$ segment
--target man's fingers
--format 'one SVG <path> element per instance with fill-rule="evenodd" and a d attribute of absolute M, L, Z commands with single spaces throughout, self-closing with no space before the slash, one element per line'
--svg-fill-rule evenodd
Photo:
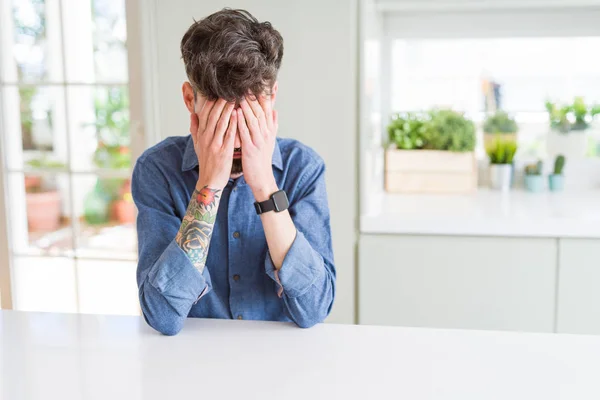
<path fill-rule="evenodd" d="M 258 99 L 259 104 L 263 111 L 266 119 L 266 124 L 270 131 L 273 131 L 274 125 L 273 113 L 271 96 L 267 95 L 260 95 Z"/>
<path fill-rule="evenodd" d="M 223 99 L 217 100 L 209 114 L 206 126 L 204 130 L 205 134 L 213 135 L 215 132 L 216 126 L 227 103 L 227 101 Z"/>
<path fill-rule="evenodd" d="M 209 116 L 212 109 L 216 102 L 207 100 L 201 105 L 201 110 L 195 110 L 195 112 L 198 118 L 199 122 L 199 129 L 202 133 L 205 130 L 208 119 Z"/>
<path fill-rule="evenodd" d="M 190 117 L 190 133 L 194 142 L 196 142 L 198 134 L 199 122 L 199 120 L 197 114 L 191 112 Z"/>
<path fill-rule="evenodd" d="M 242 109 L 246 124 L 254 141 L 256 141 L 255 136 L 260 136 L 261 132 L 261 128 L 260 125 L 259 120 L 254 113 L 247 99 L 243 99 L 240 103 L 241 109 Z"/>
<path fill-rule="evenodd" d="M 214 139 L 219 145 L 223 143 L 224 137 L 227 131 L 228 127 L 230 123 L 230 118 L 235 107 L 235 103 L 228 103 L 224 109 L 219 120 L 215 129 Z"/>
<path fill-rule="evenodd" d="M 237 109 L 237 118 L 238 130 L 243 145 L 252 145 L 253 143 L 250 134 L 249 129 L 246 122 L 245 115 L 242 109 Z"/>
<path fill-rule="evenodd" d="M 234 109 L 230 114 L 229 120 L 229 124 L 225 136 L 223 144 L 225 148 L 229 151 L 233 152 L 233 148 L 238 127 L 237 118 L 237 113 Z"/>
<path fill-rule="evenodd" d="M 265 113 L 261 105 L 257 99 L 259 96 L 253 97 L 246 96 L 247 103 L 248 103 L 252 112 L 258 121 L 258 123 L 261 133 L 265 134 L 269 127 Z"/>

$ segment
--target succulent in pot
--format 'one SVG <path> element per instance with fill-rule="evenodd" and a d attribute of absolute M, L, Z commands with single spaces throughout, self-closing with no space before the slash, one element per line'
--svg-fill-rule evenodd
<path fill-rule="evenodd" d="M 566 160 L 565 156 L 559 154 L 555 159 L 553 173 L 548 176 L 549 187 L 551 191 L 556 192 L 564 190 L 564 179 L 563 172 Z"/>
<path fill-rule="evenodd" d="M 532 192 L 539 192 L 543 191 L 544 187 L 544 182 L 542 174 L 543 172 L 543 161 L 538 161 L 537 163 L 526 165 L 524 170 L 525 174 L 525 187 L 527 191 Z"/>
<path fill-rule="evenodd" d="M 494 189 L 504 191 L 510 190 L 513 180 L 513 165 L 514 157 L 518 148 L 516 141 L 509 141 L 496 138 L 494 142 L 486 146 L 486 151 L 490 161 L 490 186 Z"/>

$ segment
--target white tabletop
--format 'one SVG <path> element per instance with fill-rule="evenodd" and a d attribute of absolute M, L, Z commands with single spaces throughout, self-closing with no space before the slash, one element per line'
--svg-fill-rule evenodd
<path fill-rule="evenodd" d="M 369 212 L 360 217 L 360 232 L 375 234 L 403 234 L 528 237 L 577 238 L 600 238 L 600 190 L 589 191 L 529 193 L 522 190 L 513 190 L 507 193 L 480 188 L 476 193 L 469 195 L 408 195 L 386 194 L 373 201 Z"/>
<path fill-rule="evenodd" d="M 161 336 L 146 326 L 142 318 L 30 313 L 2 311 L 0 315 L 1 368 L 0 375 L 0 398 L 8 400 L 35 399 L 169 400 L 188 399 L 380 399 L 533 400 L 571 400 L 600 399 L 600 337 L 548 334 L 510 333 L 322 324 L 307 330 L 283 323 L 189 319 L 180 335 L 173 337 Z"/>

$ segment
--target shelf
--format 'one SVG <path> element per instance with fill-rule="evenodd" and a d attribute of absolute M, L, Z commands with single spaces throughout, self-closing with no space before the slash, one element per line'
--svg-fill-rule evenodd
<path fill-rule="evenodd" d="M 379 234 L 435 235 L 570 238 L 600 238 L 600 190 L 591 191 L 552 193 L 529 193 L 518 189 L 505 194 L 487 189 L 481 189 L 472 195 L 406 195 L 384 194 L 371 210 L 360 218 L 360 233 Z"/>

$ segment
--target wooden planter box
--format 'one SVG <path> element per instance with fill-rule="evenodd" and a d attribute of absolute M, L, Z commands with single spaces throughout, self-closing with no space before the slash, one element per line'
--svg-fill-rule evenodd
<path fill-rule="evenodd" d="M 452 193 L 456 194 L 471 193 L 477 189 L 477 162 L 473 152 L 466 152 L 462 153 L 446 151 L 426 150 L 407 150 L 387 149 L 385 160 L 385 183 L 386 191 L 396 193 Z"/>

